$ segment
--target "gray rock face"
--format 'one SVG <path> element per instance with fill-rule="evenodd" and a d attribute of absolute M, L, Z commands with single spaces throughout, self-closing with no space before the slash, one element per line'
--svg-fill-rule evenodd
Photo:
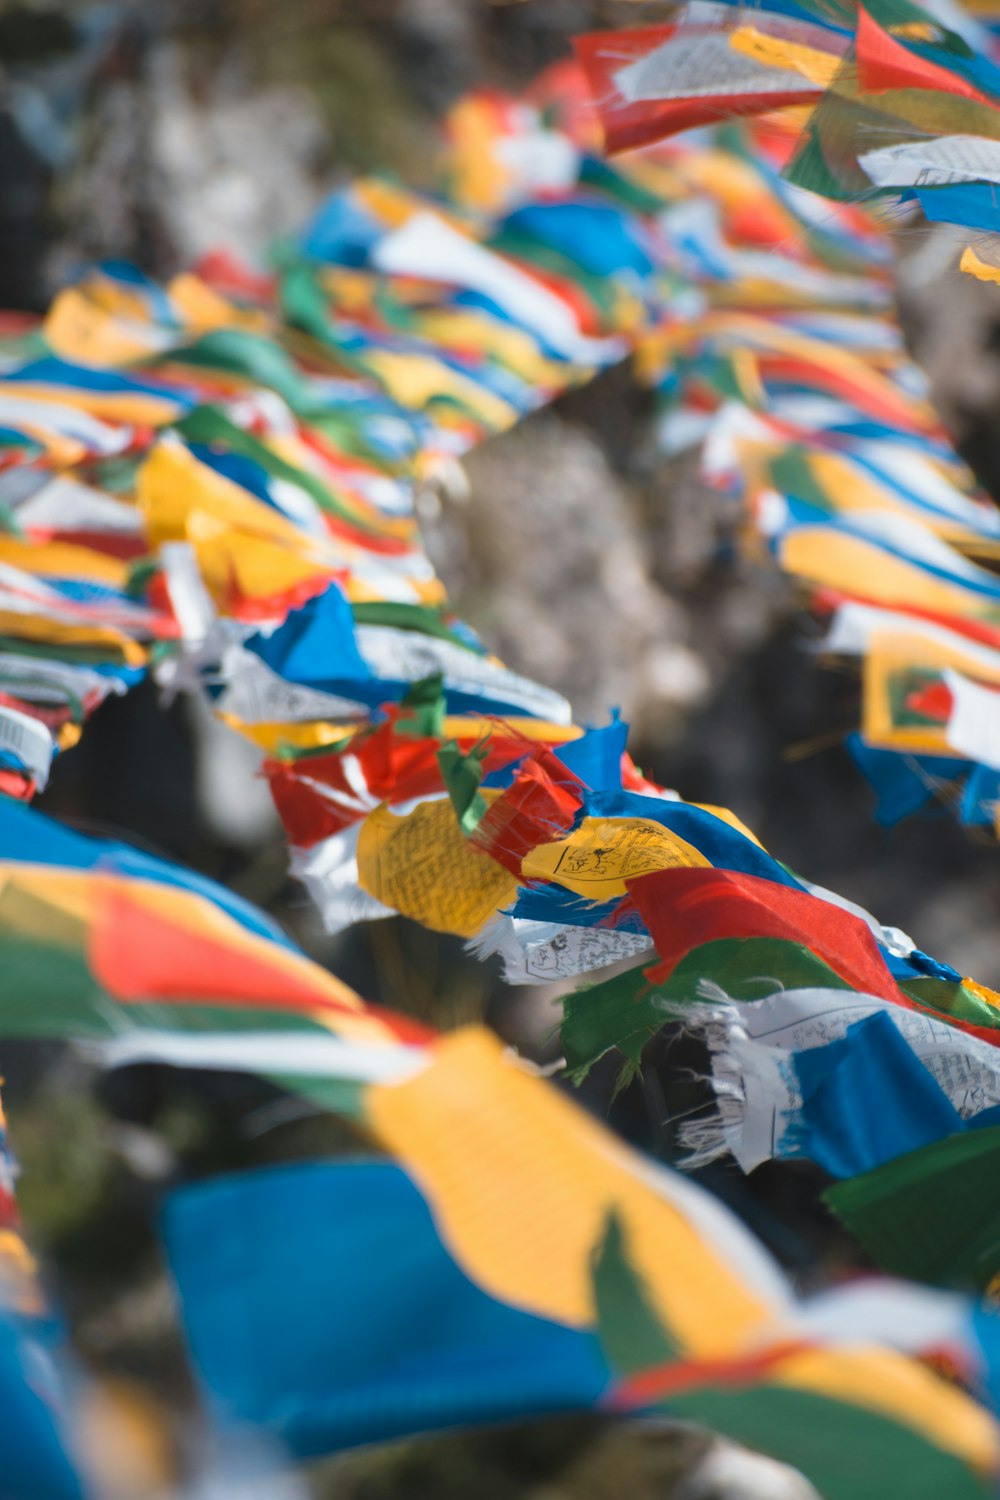
<path fill-rule="evenodd" d="M 255 85 L 247 73 L 246 59 L 236 59 L 213 74 L 202 89 L 196 91 L 181 48 L 173 43 L 158 50 L 151 69 L 151 159 L 171 207 L 171 230 L 179 259 L 186 264 L 215 248 L 224 248 L 253 265 L 264 263 L 277 229 L 301 225 L 313 211 L 322 185 L 319 169 L 327 160 L 329 141 L 320 110 L 306 89 L 282 84 Z"/>
<path fill-rule="evenodd" d="M 709 675 L 701 658 L 689 644 L 686 613 L 654 579 L 636 495 L 614 471 L 598 441 L 554 412 L 538 414 L 470 455 L 466 463 L 472 499 L 459 503 L 445 501 L 437 520 L 423 520 L 429 550 L 452 595 L 456 608 L 514 668 L 556 687 L 570 698 L 583 721 L 603 722 L 610 705 L 618 705 L 641 734 L 664 722 L 673 725 L 709 693 Z"/>

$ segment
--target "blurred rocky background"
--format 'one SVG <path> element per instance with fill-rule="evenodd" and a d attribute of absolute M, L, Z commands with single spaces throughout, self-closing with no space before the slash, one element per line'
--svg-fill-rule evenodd
<path fill-rule="evenodd" d="M 1000 984 L 1000 852 L 957 828 L 943 809 L 887 832 L 871 824 L 868 795 L 841 746 L 857 719 L 857 682 L 817 666 L 793 588 L 739 557 L 736 514 L 699 482 L 693 465 L 657 456 L 647 400 L 618 369 L 469 457 L 467 485 L 423 496 L 420 513 L 429 548 L 457 607 L 513 666 L 568 693 L 582 718 L 600 721 L 613 704 L 633 723 L 633 755 L 652 774 L 694 799 L 730 805 L 780 858 L 914 934 L 922 946 L 988 983 Z M 559 55 L 573 31 L 656 18 L 665 6 L 603 0 L 128 0 L 62 5 L 0 2 L 0 307 L 38 311 L 83 260 L 127 257 L 160 276 L 216 245 L 262 261 L 276 235 L 293 231 L 337 182 L 376 168 L 421 185 L 434 179 L 439 114 L 470 85 L 519 87 Z M 364 1148 L 342 1124 L 312 1115 L 254 1081 L 135 1068 L 100 1082 L 65 1048 L 4 1047 L 13 1140 L 24 1164 L 23 1211 L 85 1361 L 123 1391 L 158 1472 L 207 1474 L 199 1495 L 247 1494 L 206 1459 L 154 1236 L 158 1201 L 174 1180 L 243 1164 Z M 327 941 L 287 875 L 284 846 L 249 751 L 189 702 L 161 710 L 150 688 L 105 705 L 78 749 L 60 761 L 42 805 L 94 831 L 124 834 L 220 878 L 273 910 L 308 948 L 366 994 L 449 1025 L 484 1016 L 506 1036 L 544 1057 L 554 1017 L 552 994 L 505 993 L 491 968 L 466 961 L 458 944 L 396 921 Z M 512 1433 L 433 1440 L 341 1460 L 302 1477 L 303 1494 L 372 1499 L 572 1500 L 801 1494 L 769 1471 L 739 1469 L 696 1436 L 586 1422 L 536 1424 Z M 1000 323 L 995 290 L 958 275 L 948 233 L 912 230 L 903 245 L 902 314 L 945 417 L 986 483 L 1000 494 Z M 816 1201 L 817 1178 L 809 1170 L 765 1168 L 748 1185 L 721 1166 L 708 1179 L 803 1280 L 848 1255 Z M 657 1060 L 614 1105 L 614 1125 L 670 1159 L 670 1116 L 691 1100 L 666 1088 Z M 596 1070 L 586 1100 L 608 1111 L 612 1070 Z"/>

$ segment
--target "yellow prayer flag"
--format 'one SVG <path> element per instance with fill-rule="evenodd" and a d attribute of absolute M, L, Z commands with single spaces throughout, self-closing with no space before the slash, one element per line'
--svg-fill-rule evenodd
<path fill-rule="evenodd" d="M 381 902 L 432 929 L 468 937 L 474 935 L 500 908 L 510 905 L 517 895 L 517 883 L 499 864 L 473 846 L 461 830 L 450 799 L 422 802 L 405 817 L 396 816 L 383 804 L 362 823 L 357 850 L 359 885 Z"/>
<path fill-rule="evenodd" d="M 522 861 L 523 878 L 551 881 L 596 903 L 626 895 L 626 880 L 663 869 L 681 867 L 710 867 L 710 861 L 691 844 L 659 823 L 645 818 L 621 819 L 586 817 L 567 838 L 535 847 Z"/>

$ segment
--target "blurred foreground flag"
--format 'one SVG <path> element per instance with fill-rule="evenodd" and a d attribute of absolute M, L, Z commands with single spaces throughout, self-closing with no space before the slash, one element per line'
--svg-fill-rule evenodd
<path fill-rule="evenodd" d="M 55 1367 L 40 1340 L 28 1331 L 29 1321 L 8 1312 L 0 1312 L 0 1494 L 4 1500 L 83 1500 L 84 1491 L 67 1450 L 59 1408 Z"/>
<path fill-rule="evenodd" d="M 0 953 L 6 981 L 0 989 L 0 1036 L 57 1037 L 96 1043 L 101 1061 L 112 1066 L 146 1061 L 263 1074 L 344 1109 L 359 1081 L 419 1065 L 427 1030 L 401 1015 L 368 1007 L 351 989 L 306 956 L 265 913 L 205 877 L 125 845 L 86 837 L 19 803 L 0 798 Z"/>
<path fill-rule="evenodd" d="M 387 1161 L 299 1164 L 217 1180 L 185 1190 L 170 1200 L 166 1224 L 167 1246 L 181 1293 L 194 1362 L 219 1414 L 230 1421 L 276 1429 L 293 1453 L 304 1456 L 423 1431 L 593 1406 L 609 1382 L 596 1334 L 526 1312 L 490 1294 L 467 1275 L 442 1241 L 426 1200 L 408 1174 Z"/>
<path fill-rule="evenodd" d="M 405 1082 L 368 1088 L 363 1109 L 367 1125 L 399 1163 L 317 1163 L 267 1170 L 184 1189 L 169 1201 L 164 1230 L 193 1358 L 214 1410 L 224 1425 L 267 1427 L 299 1457 L 417 1432 L 580 1408 L 683 1414 L 798 1465 L 829 1500 L 880 1500 L 889 1494 L 952 1500 L 987 1495 L 1000 1458 L 997 1426 L 985 1409 L 894 1348 L 912 1349 L 911 1330 L 875 1343 L 852 1325 L 843 1344 L 815 1337 L 781 1272 L 739 1222 L 703 1191 L 631 1152 L 547 1083 L 510 1060 L 490 1035 L 472 1028 L 441 1041 L 427 1069 Z"/>

